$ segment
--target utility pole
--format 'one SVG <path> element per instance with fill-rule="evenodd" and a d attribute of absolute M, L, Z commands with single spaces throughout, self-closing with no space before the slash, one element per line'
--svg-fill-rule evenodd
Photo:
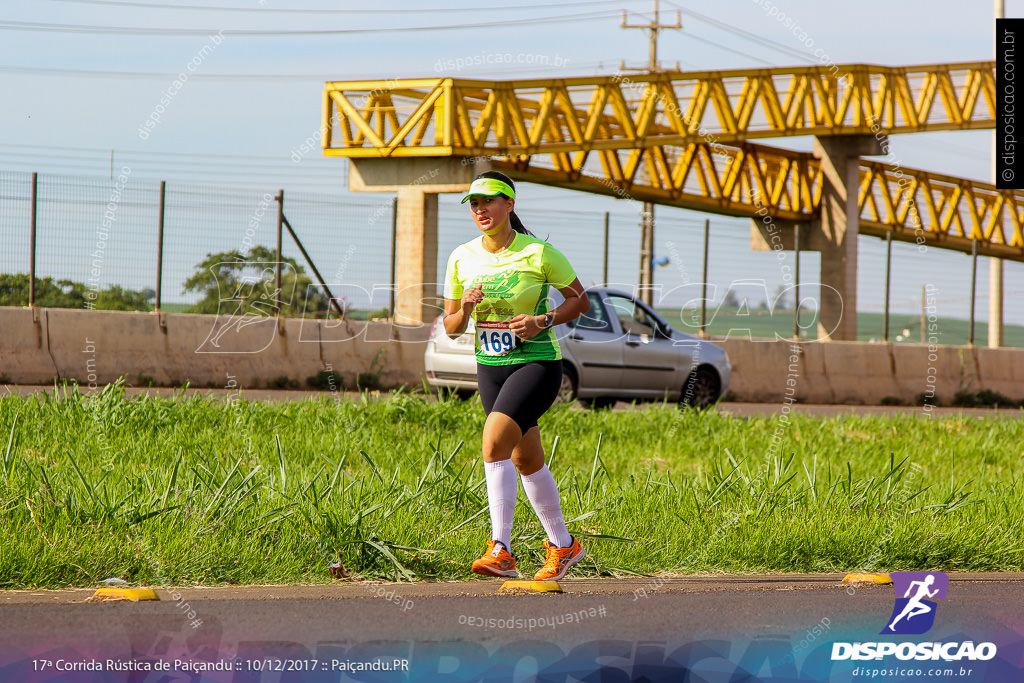
<path fill-rule="evenodd" d="M 926 342 L 926 285 L 922 285 L 921 311 L 920 318 L 920 324 L 921 328 L 920 333 L 920 342 L 923 346 Z"/>
<path fill-rule="evenodd" d="M 648 24 L 626 24 L 626 12 L 624 9 L 621 28 L 628 29 L 641 29 L 650 31 L 648 71 L 652 72 L 656 72 L 661 70 L 657 57 L 657 43 L 659 31 L 666 29 L 682 29 L 681 18 L 679 11 L 676 12 L 676 22 L 673 24 L 661 24 L 659 20 L 659 4 L 658 0 L 654 0 L 654 13 L 653 20 Z M 626 69 L 623 62 L 622 70 Z"/>
<path fill-rule="evenodd" d="M 995 348 L 1003 346 L 1004 341 L 1003 318 L 1004 277 L 1003 260 L 998 257 L 989 257 L 989 310 L 988 333 L 988 347 Z M 996 133 L 993 129 L 992 136 L 992 183 L 996 182 L 995 174 L 997 150 Z M 1005 18 L 1005 0 L 994 0 L 994 12 L 996 20 Z M 998 42 L 995 42 L 996 50 L 998 50 Z"/>
<path fill-rule="evenodd" d="M 639 280 L 639 298 L 648 305 L 653 305 L 653 269 L 654 247 L 654 204 L 650 202 L 644 202 L 640 225 L 641 232 Z"/>
<path fill-rule="evenodd" d="M 641 224 L 641 238 L 639 284 L 639 290 L 640 299 L 648 305 L 652 305 L 653 293 L 653 266 L 652 262 L 654 254 L 654 202 L 644 202 Z M 682 29 L 680 14 L 676 12 L 676 24 L 661 24 L 659 20 L 659 0 L 654 0 L 654 9 L 653 20 L 648 24 L 626 24 L 626 10 L 623 13 L 621 29 L 642 29 L 650 31 L 649 40 L 649 59 L 647 70 L 652 73 L 661 71 L 657 56 L 657 43 L 659 31 L 666 29 Z M 622 69 L 626 67 L 623 62 Z"/>

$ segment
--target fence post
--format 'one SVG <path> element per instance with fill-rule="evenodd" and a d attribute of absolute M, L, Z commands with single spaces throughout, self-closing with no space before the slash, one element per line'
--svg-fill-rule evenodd
<path fill-rule="evenodd" d="M 604 215 L 604 241 L 603 264 L 603 275 L 602 284 L 607 286 L 609 277 L 608 273 L 609 261 L 609 238 L 610 216 L 610 212 L 606 211 Z"/>
<path fill-rule="evenodd" d="M 703 260 L 702 289 L 702 293 L 700 319 L 700 337 L 706 337 L 707 290 L 708 286 L 709 250 L 709 219 L 705 218 L 704 231 Z"/>
<path fill-rule="evenodd" d="M 392 199 L 391 243 L 390 279 L 389 294 L 389 319 L 394 321 L 395 307 L 395 303 L 397 244 L 397 214 L 398 198 L 397 196 Z"/>
<path fill-rule="evenodd" d="M 891 230 L 886 233 L 886 271 L 885 294 L 883 324 L 883 341 L 888 342 L 889 338 L 890 306 L 891 280 L 891 254 L 892 234 Z"/>
<path fill-rule="evenodd" d="M 921 328 L 920 335 L 920 343 L 922 344 L 926 343 L 926 334 L 925 330 L 926 326 L 926 285 L 922 285 L 921 291 L 922 295 L 921 300 L 921 307 L 920 324 Z"/>
<path fill-rule="evenodd" d="M 38 200 L 37 189 L 38 173 L 32 172 L 31 197 L 30 232 L 30 259 L 29 300 L 28 304 L 30 308 L 35 306 L 36 255 L 37 233 L 37 204 Z"/>
<path fill-rule="evenodd" d="M 282 188 L 275 198 L 278 204 L 277 227 L 276 262 L 275 275 L 275 295 L 274 310 L 275 316 L 280 317 L 280 301 L 282 285 L 282 234 L 284 218 L 283 209 L 283 202 L 284 196 Z"/>
<path fill-rule="evenodd" d="M 156 277 L 155 304 L 155 312 L 159 315 L 161 311 L 162 295 L 162 274 L 164 243 L 165 215 L 165 201 L 166 181 L 160 181 L 160 187 L 159 208 L 158 231 L 158 247 Z"/>
<path fill-rule="evenodd" d="M 795 274 L 794 320 L 793 338 L 799 339 L 800 333 L 800 255 L 801 251 L 800 246 L 800 240 L 801 232 L 799 223 L 794 223 Z"/>

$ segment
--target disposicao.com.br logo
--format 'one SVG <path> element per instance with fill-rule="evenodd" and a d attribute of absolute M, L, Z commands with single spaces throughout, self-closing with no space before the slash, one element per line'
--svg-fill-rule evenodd
<path fill-rule="evenodd" d="M 890 574 L 896 595 L 892 613 L 880 635 L 917 635 L 925 633 L 933 626 L 938 606 L 937 600 L 945 600 L 949 585 L 949 578 L 944 572 L 894 572 Z M 833 642 L 831 657 L 832 661 L 845 660 L 880 660 L 888 656 L 895 656 L 898 660 L 939 661 L 986 661 L 995 657 L 998 651 L 994 643 L 986 642 L 976 644 L 972 641 L 954 642 Z"/>

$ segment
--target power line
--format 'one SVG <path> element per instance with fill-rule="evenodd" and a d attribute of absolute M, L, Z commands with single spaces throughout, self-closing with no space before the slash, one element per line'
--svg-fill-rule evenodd
<path fill-rule="evenodd" d="M 163 159 L 157 160 L 159 164 L 177 166 L 197 166 L 204 170 L 208 169 L 215 170 L 220 167 L 232 172 L 240 170 L 252 170 L 257 173 L 264 169 L 279 171 L 284 170 L 288 172 L 299 171 L 303 173 L 313 173 L 318 172 L 307 168 L 300 169 L 285 157 L 278 157 L 277 163 L 244 161 L 225 161 L 204 159 L 200 160 L 190 159 Z M 62 159 L 72 162 L 82 162 L 109 165 L 109 154 L 103 158 L 76 156 L 65 154 L 45 154 L 34 152 L 2 152 L 0 158 L 21 157 L 27 157 L 30 161 L 22 161 L 18 159 L 11 159 L 12 163 L 31 163 L 35 160 L 50 159 Z M 140 159 L 126 158 L 126 155 L 114 156 L 116 164 L 140 166 L 151 163 L 148 159 Z M 333 167 L 340 173 L 343 167 L 340 163 Z"/>
<path fill-rule="evenodd" d="M 10 65 L 0 65 L 0 72 L 36 76 L 111 78 L 127 78 L 144 80 L 173 79 L 179 74 L 153 72 L 140 72 L 26 67 Z M 192 73 L 189 80 L 219 80 L 224 81 L 293 82 L 297 80 L 324 81 L 337 80 L 335 75 L 295 74 L 240 74 Z M 533 67 L 505 69 L 491 69 L 484 71 L 480 69 L 465 69 L 468 74 L 507 74 L 542 73 L 564 68 L 552 65 L 538 65 Z M 604 63 L 593 62 L 573 64 L 574 68 L 581 70 L 590 67 L 602 68 Z M 365 80 L 376 80 L 367 76 Z"/>
<path fill-rule="evenodd" d="M 283 29 L 268 30 L 256 29 L 208 29 L 97 26 L 11 21 L 0 21 L 0 30 L 28 31 L 62 33 L 130 35 L 161 37 L 207 36 L 214 34 L 241 37 L 336 35 L 411 32 L 419 32 L 530 25 L 602 20 L 615 15 L 608 10 L 595 12 L 520 19 L 472 23 L 470 24 L 406 27 L 293 30 Z"/>
<path fill-rule="evenodd" d="M 287 156 L 223 155 L 180 152 L 127 152 L 114 150 L 115 166 L 129 165 L 134 173 L 166 179 L 177 178 L 186 172 L 190 178 L 203 177 L 241 179 L 240 184 L 287 182 L 293 184 L 339 187 L 345 185 L 348 171 L 347 166 L 317 155 L 304 157 L 301 164 L 290 162 Z M 21 172 L 45 170 L 56 175 L 77 170 L 91 171 L 106 176 L 110 167 L 110 149 L 81 148 L 0 143 L 0 156 L 9 170 Z"/>
<path fill-rule="evenodd" d="M 532 9 L 543 9 L 561 7 L 573 7 L 601 5 L 616 5 L 625 2 L 638 2 L 642 0 L 597 0 L 582 2 L 575 2 L 527 5 L 489 6 L 434 8 L 380 9 L 326 9 L 304 8 L 255 8 L 212 6 L 182 5 L 136 2 L 125 0 L 54 0 L 62 2 L 70 2 L 82 4 L 159 9 L 256 13 L 268 15 L 279 14 L 400 14 L 423 13 L 464 12 L 471 10 L 476 13 L 487 11 L 496 11 Z"/>
<path fill-rule="evenodd" d="M 149 79 L 171 79 L 176 78 L 178 74 L 151 72 L 138 72 L 66 69 L 30 67 L 25 67 L 6 65 L 0 65 L 0 72 L 5 72 L 37 76 L 107 77 Z M 326 76 L 317 76 L 306 74 L 275 74 L 265 75 L 243 74 L 215 74 L 191 73 L 189 79 L 224 80 L 293 81 L 297 79 L 324 80 L 331 80 Z"/>
<path fill-rule="evenodd" d="M 251 187 L 258 185 L 261 189 L 284 183 L 293 186 L 320 186 L 344 190 L 344 183 L 338 178 L 326 179 L 322 177 L 305 175 L 291 175 L 267 171 L 256 173 L 242 173 L 235 170 L 170 169 L 158 168 L 133 168 L 133 177 L 137 176 L 152 179 L 173 180 L 185 183 L 202 183 L 210 179 Z M 108 179 L 107 170 L 98 165 L 88 164 L 58 163 L 41 161 L 36 163 L 22 162 L 17 167 L 8 169 L 4 172 L 24 173 L 27 177 L 33 172 L 43 172 L 53 177 L 61 177 L 74 176 L 74 172 L 85 172 L 90 173 L 101 179 Z"/>
<path fill-rule="evenodd" d="M 248 190 L 256 192 L 278 189 L 282 187 L 290 189 L 294 192 L 310 190 L 328 190 L 337 192 L 340 197 L 349 197 L 337 181 L 331 182 L 279 176 L 280 175 L 250 176 L 239 179 L 239 173 L 214 174 L 198 176 L 193 174 L 183 175 L 179 172 L 174 173 L 144 172 L 134 171 L 133 182 L 137 180 L 158 181 L 162 180 L 182 186 L 196 186 L 203 187 L 210 183 L 221 185 L 229 185 L 240 190 Z M 40 178 L 74 178 L 85 177 L 103 181 L 108 179 L 105 171 L 98 171 L 95 167 L 83 166 L 62 166 L 52 169 L 44 164 L 39 164 L 26 169 L 13 169 L 2 173 L 14 172 L 25 174 L 29 180 L 32 172 L 38 172 Z"/>
<path fill-rule="evenodd" d="M 0 143 L 0 147 L 13 147 L 34 149 L 85 152 L 95 152 L 109 155 L 112 151 L 117 155 L 138 155 L 151 156 L 155 155 L 185 157 L 194 157 L 220 159 L 224 158 L 223 154 L 200 153 L 190 152 L 143 151 L 121 150 L 106 148 L 60 146 L 31 144 L 9 143 Z M 231 158 L 238 159 L 261 160 L 281 160 L 281 157 L 266 155 L 245 155 L 232 153 Z"/>
<path fill-rule="evenodd" d="M 814 61 L 805 53 L 778 42 L 740 28 L 728 23 L 686 8 L 670 0 L 665 1 L 677 8 L 683 13 L 705 23 L 742 38 L 752 41 L 769 48 L 803 60 Z"/>
<path fill-rule="evenodd" d="M 710 40 L 703 38 L 692 33 L 687 33 L 686 36 L 697 41 L 717 47 L 724 50 L 764 64 L 771 66 L 772 62 L 762 59 L 741 51 L 733 49 Z"/>

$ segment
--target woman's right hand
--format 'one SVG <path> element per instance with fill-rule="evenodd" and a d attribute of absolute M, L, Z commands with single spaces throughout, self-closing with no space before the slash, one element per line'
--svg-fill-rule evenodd
<path fill-rule="evenodd" d="M 479 284 L 475 284 L 464 291 L 461 300 L 461 306 L 463 311 L 468 314 L 472 312 L 475 307 L 483 298 L 482 288 Z"/>

